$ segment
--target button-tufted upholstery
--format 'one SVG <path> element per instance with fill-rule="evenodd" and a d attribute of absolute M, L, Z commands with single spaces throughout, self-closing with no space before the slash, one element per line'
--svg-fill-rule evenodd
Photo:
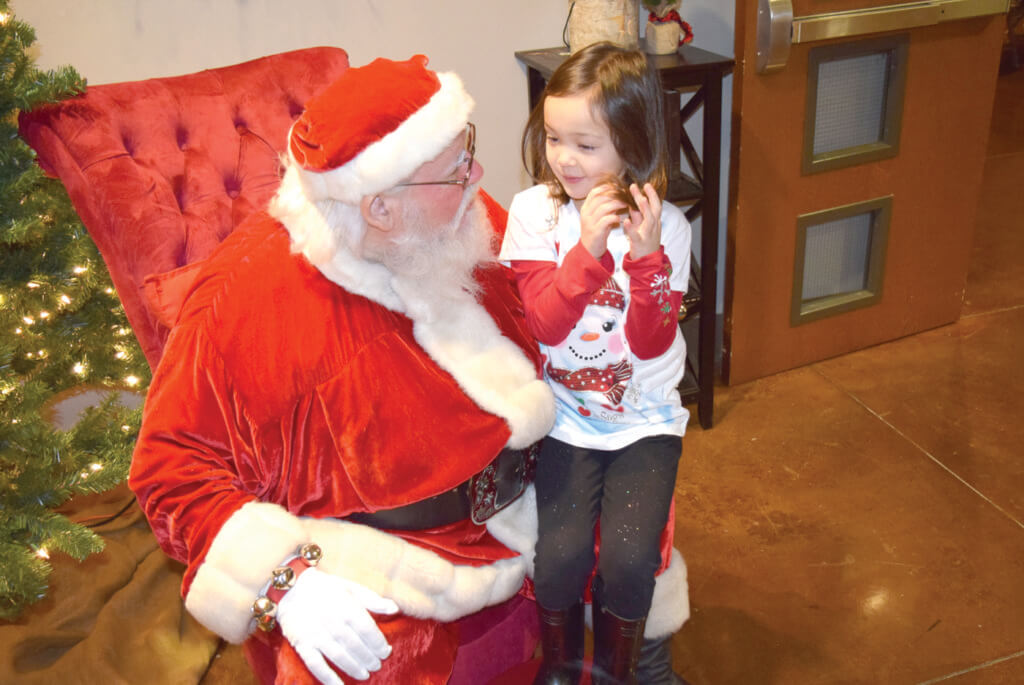
<path fill-rule="evenodd" d="M 42 169 L 63 182 L 75 208 L 103 256 L 134 331 L 151 366 L 155 367 L 183 295 L 199 263 L 249 214 L 266 203 L 280 183 L 280 161 L 289 128 L 307 100 L 348 68 L 347 54 L 339 48 L 317 47 L 264 57 L 241 64 L 182 76 L 89 87 L 84 95 L 21 114 L 19 121 L 22 138 L 35 150 Z"/>

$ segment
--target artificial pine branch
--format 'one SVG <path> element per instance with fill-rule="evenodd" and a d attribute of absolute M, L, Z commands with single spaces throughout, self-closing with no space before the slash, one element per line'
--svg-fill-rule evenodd
<path fill-rule="evenodd" d="M 38 70 L 26 50 L 36 41 L 34 29 L 13 17 L 6 0 L 0 0 L 0 619 L 14 619 L 29 604 L 45 596 L 50 553 L 59 551 L 79 560 L 103 548 L 102 537 L 54 510 L 74 495 L 107 490 L 125 479 L 140 421 L 140 410 L 125 409 L 113 393 L 126 389 L 143 393 L 150 379 L 149 368 L 131 332 L 100 255 L 77 216 L 60 182 L 45 177 L 36 164 L 34 152 L 17 137 L 17 113 L 85 92 L 86 82 L 70 66 L 48 71 Z M 55 402 L 84 386 L 110 394 L 99 405 L 86 410 L 69 429 L 58 429 L 51 418 Z"/>

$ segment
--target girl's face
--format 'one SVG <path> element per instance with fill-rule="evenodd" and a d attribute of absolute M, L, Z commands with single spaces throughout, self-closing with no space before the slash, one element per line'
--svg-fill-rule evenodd
<path fill-rule="evenodd" d="M 589 97 L 585 94 L 564 96 L 546 96 L 544 103 L 544 118 L 546 137 L 546 160 L 568 196 L 579 206 L 593 187 L 606 175 L 621 176 L 625 166 L 612 141 L 610 129 L 603 120 L 594 116 Z"/>

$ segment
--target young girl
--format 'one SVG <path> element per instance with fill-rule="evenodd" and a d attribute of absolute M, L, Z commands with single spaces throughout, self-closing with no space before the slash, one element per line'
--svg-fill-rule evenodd
<path fill-rule="evenodd" d="M 544 660 L 535 683 L 577 683 L 582 660 L 584 591 L 595 566 L 595 524 L 600 523 L 600 552 L 592 585 L 595 682 L 634 682 L 644 626 L 661 558 L 659 542 L 668 517 L 688 414 L 676 390 L 684 371 L 685 347 L 676 316 L 688 281 L 691 228 L 679 208 L 661 201 L 667 182 L 662 92 L 659 79 L 643 53 L 598 43 L 574 54 L 555 71 L 527 124 L 522 141 L 523 161 L 539 184 L 514 196 L 500 257 L 514 269 L 530 327 L 545 357 L 545 375 L 557 398 L 557 422 L 542 447 L 536 477 L 540 534 L 536 549 L 535 589 L 541 614 Z M 672 680 L 667 648 L 662 644 L 660 669 Z"/>

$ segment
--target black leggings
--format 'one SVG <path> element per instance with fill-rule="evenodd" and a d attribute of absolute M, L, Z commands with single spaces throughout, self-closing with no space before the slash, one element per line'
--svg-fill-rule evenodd
<path fill-rule="evenodd" d="M 594 543 L 595 525 L 600 518 L 601 543 L 594 589 L 605 607 L 618 617 L 632 621 L 647 616 L 654 588 L 654 576 L 660 564 L 660 535 L 665 526 L 673 494 L 682 444 L 680 436 L 647 437 L 623 448 L 609 451 L 579 448 L 549 437 L 543 442 L 537 465 L 536 484 L 540 535 L 537 543 L 534 580 L 537 599 L 543 607 L 554 610 L 567 609 L 580 599 L 595 563 Z"/>

